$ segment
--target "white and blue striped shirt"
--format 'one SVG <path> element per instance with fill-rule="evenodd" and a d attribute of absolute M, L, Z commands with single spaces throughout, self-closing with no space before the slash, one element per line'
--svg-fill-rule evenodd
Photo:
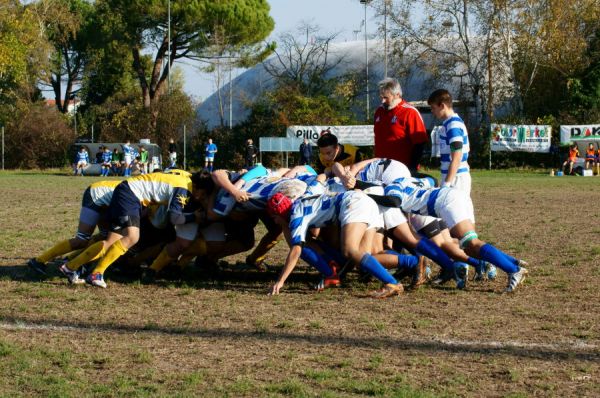
<path fill-rule="evenodd" d="M 441 167 L 442 181 L 444 181 L 448 171 L 451 160 L 451 151 L 450 144 L 454 142 L 462 142 L 462 158 L 456 175 L 469 172 L 468 158 L 470 149 L 467 129 L 462 119 L 456 113 L 454 115 L 445 120 L 438 130 L 441 161 Z"/>
<path fill-rule="evenodd" d="M 328 195 L 322 195 L 314 197 L 301 198 L 295 201 L 292 207 L 289 225 L 291 236 L 291 245 L 300 245 L 306 241 L 307 231 L 311 228 L 318 228 L 328 226 L 338 222 L 338 218 L 341 203 L 345 195 L 351 195 L 355 193 L 354 191 L 344 192 L 332 196 Z"/>

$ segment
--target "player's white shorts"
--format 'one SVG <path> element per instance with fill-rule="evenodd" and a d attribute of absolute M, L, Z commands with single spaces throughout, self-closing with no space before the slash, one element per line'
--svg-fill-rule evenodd
<path fill-rule="evenodd" d="M 175 225 L 176 236 L 185 240 L 191 241 L 195 240 L 197 235 L 199 225 L 193 221 L 192 223 L 182 224 Z"/>
<path fill-rule="evenodd" d="M 172 163 L 176 162 L 177 158 L 177 154 L 176 152 L 173 152 L 169 153 L 169 159 Z"/>
<path fill-rule="evenodd" d="M 205 158 L 205 162 L 214 162 L 214 156 L 206 156 Z"/>
<path fill-rule="evenodd" d="M 367 223 L 367 229 L 376 228 L 376 229 L 383 228 L 383 219 L 380 215 L 378 207 L 376 203 L 364 193 L 359 191 L 355 191 L 346 195 L 342 200 L 340 207 L 340 212 L 339 217 L 341 226 L 351 223 Z"/>
<path fill-rule="evenodd" d="M 413 228 L 415 231 L 419 231 L 425 227 L 433 222 L 436 222 L 438 219 L 434 217 L 430 216 L 421 215 L 415 214 L 410 214 L 409 216 L 409 220 L 410 224 Z"/>
<path fill-rule="evenodd" d="M 474 210 L 471 198 L 464 191 L 456 189 L 442 189 L 436 199 L 434 208 L 436 213 L 447 225 L 449 229 L 451 229 L 460 222 L 465 220 L 469 220 L 473 223 L 475 223 L 474 216 Z"/>
<path fill-rule="evenodd" d="M 221 222 L 214 222 L 209 225 L 199 229 L 198 233 L 202 235 L 202 236 L 206 242 L 226 242 L 226 233 L 225 224 Z"/>
<path fill-rule="evenodd" d="M 133 156 L 131 155 L 126 155 L 125 154 L 124 159 L 125 164 L 129 165 L 130 164 L 133 162 Z"/>
<path fill-rule="evenodd" d="M 402 224 L 407 222 L 407 218 L 403 212 L 400 208 L 386 207 L 377 204 L 379 213 L 383 218 L 383 224 L 385 230 L 389 230 L 394 228 Z M 368 188 L 364 190 L 365 193 L 370 194 L 382 196 L 384 195 L 384 188 L 381 186 L 374 186 Z"/>
<path fill-rule="evenodd" d="M 81 161 L 78 161 L 76 166 L 79 167 L 83 167 L 87 166 L 88 162 L 84 160 L 79 160 Z"/>
<path fill-rule="evenodd" d="M 448 185 L 455 188 L 465 192 L 470 196 L 471 192 L 471 176 L 469 172 L 463 172 L 465 173 L 460 173 L 455 176 L 454 180 L 449 184 L 445 183 L 445 175 L 442 176 L 441 185 L 443 187 Z"/>

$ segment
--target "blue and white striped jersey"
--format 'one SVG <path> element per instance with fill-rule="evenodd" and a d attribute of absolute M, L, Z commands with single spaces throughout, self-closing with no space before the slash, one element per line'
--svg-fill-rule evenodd
<path fill-rule="evenodd" d="M 365 167 L 356 175 L 356 179 L 361 181 L 374 183 L 381 185 L 386 185 L 391 183 L 398 178 L 407 177 L 411 176 L 409 169 L 401 162 L 391 159 L 382 158 L 382 159 L 377 160 L 370 163 Z"/>
<path fill-rule="evenodd" d="M 411 177 L 407 178 L 400 178 L 385 187 L 384 192 L 385 196 L 391 196 L 401 198 L 401 209 L 406 213 L 424 215 L 428 215 L 436 217 L 435 210 L 435 202 L 441 190 L 450 188 L 434 188 L 435 181 L 429 178 L 416 178 Z"/>
<path fill-rule="evenodd" d="M 294 184 L 294 179 L 297 184 L 297 188 L 302 190 L 302 195 L 306 190 L 306 183 L 300 181 L 296 179 L 265 176 L 248 181 L 241 189 L 249 194 L 249 201 L 238 203 L 232 195 L 222 189 L 218 192 L 213 211 L 218 214 L 224 216 L 228 215 L 234 209 L 241 211 L 257 211 L 264 210 L 269 197 L 275 193 L 280 191 L 284 185 Z"/>
<path fill-rule="evenodd" d="M 78 151 L 75 158 L 75 163 L 77 163 L 83 161 L 89 163 L 89 156 L 87 151 Z"/>
<path fill-rule="evenodd" d="M 450 144 L 454 142 L 462 142 L 462 158 L 457 173 L 458 174 L 469 172 L 468 158 L 470 149 L 467 129 L 463 121 L 459 116 L 456 114 L 445 120 L 438 130 L 440 147 L 441 166 L 442 182 L 447 174 L 451 159 L 450 155 L 451 153 Z"/>
<path fill-rule="evenodd" d="M 338 217 L 340 210 L 340 205 L 345 195 L 354 194 L 353 190 L 345 193 L 340 193 L 332 196 L 328 195 L 323 195 L 312 197 L 301 198 L 295 201 L 292 207 L 289 225 L 291 236 L 291 245 L 300 245 L 306 241 L 307 231 L 311 228 L 316 228 L 328 226 L 338 222 Z"/>

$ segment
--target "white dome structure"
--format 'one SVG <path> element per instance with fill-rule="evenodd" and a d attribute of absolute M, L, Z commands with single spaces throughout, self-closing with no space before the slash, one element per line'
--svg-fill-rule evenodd
<path fill-rule="evenodd" d="M 272 89 L 274 85 L 274 78 L 266 71 L 264 64 L 271 65 L 271 70 L 278 64 L 274 54 L 265 61 L 247 70 L 232 81 L 232 124 L 236 125 L 244 121 L 249 116 L 249 106 L 266 91 Z M 433 82 L 430 75 L 425 71 L 412 67 L 408 76 L 399 77 L 403 93 L 403 98 L 417 106 L 421 112 L 428 128 L 433 127 L 433 123 L 426 101 L 432 91 L 442 86 L 452 92 L 456 98 L 462 82 L 455 79 L 451 82 L 442 84 Z M 353 41 L 329 44 L 327 59 L 330 64 L 336 65 L 326 77 L 331 78 L 349 73 L 365 73 L 365 41 Z M 369 55 L 369 91 L 370 113 L 372 114 L 380 102 L 377 84 L 384 77 L 383 40 L 369 40 L 367 44 Z M 209 129 L 220 125 L 218 92 L 214 92 L 197 109 L 197 117 L 206 122 Z M 225 84 L 221 89 L 221 95 L 225 124 L 229 125 L 229 84 Z M 365 108 L 356 111 L 363 117 Z M 367 95 L 363 94 L 363 101 Z"/>

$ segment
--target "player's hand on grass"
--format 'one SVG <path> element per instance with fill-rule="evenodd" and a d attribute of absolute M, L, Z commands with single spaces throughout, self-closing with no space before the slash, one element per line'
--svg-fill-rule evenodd
<path fill-rule="evenodd" d="M 284 283 L 280 281 L 277 281 L 272 287 L 268 295 L 273 296 L 273 295 L 277 295 L 280 293 L 280 289 L 282 288 Z"/>

